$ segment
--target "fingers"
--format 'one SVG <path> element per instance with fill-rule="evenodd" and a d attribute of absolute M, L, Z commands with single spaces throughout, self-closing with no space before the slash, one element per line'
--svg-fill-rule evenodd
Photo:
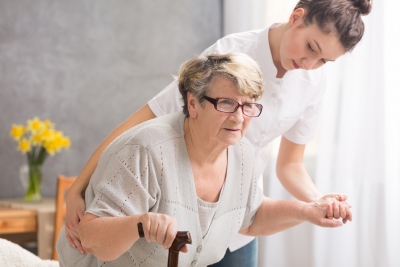
<path fill-rule="evenodd" d="M 180 252 L 187 253 L 189 250 L 187 245 L 186 244 L 182 246 L 180 250 Z"/>
<path fill-rule="evenodd" d="M 329 204 L 327 208 L 327 218 L 331 220 L 333 219 L 333 211 L 332 204 Z"/>
<path fill-rule="evenodd" d="M 78 232 L 78 224 L 80 220 L 79 221 L 78 217 L 76 213 L 65 225 L 65 230 L 67 238 L 69 243 L 73 248 L 77 248 L 80 250 L 81 254 L 85 254 L 85 250 L 83 248 L 81 244 L 80 236 Z"/>
<path fill-rule="evenodd" d="M 344 206 L 341 204 L 337 205 L 339 206 L 339 210 L 340 218 L 346 218 L 347 216 L 346 210 Z"/>
<path fill-rule="evenodd" d="M 66 236 L 69 243 L 73 248 L 77 248 L 76 247 L 72 239 L 73 238 L 71 238 L 69 233 L 66 233 Z"/>
<path fill-rule="evenodd" d="M 335 202 L 334 201 L 332 205 L 333 211 L 333 217 L 336 219 L 342 218 L 340 216 L 339 208 L 339 204 Z"/>
<path fill-rule="evenodd" d="M 76 236 L 72 235 L 71 238 L 76 247 L 78 248 L 82 255 L 85 254 L 85 251 L 82 246 L 81 241 L 79 237 L 80 236 Z"/>
<path fill-rule="evenodd" d="M 153 242 L 157 243 L 156 236 L 157 238 L 157 233 L 159 224 L 157 219 L 156 218 L 152 218 L 152 220 L 150 226 L 150 231 L 149 233 L 150 241 Z"/>
<path fill-rule="evenodd" d="M 170 248 L 176 236 L 177 232 L 177 223 L 176 219 L 170 216 L 163 214 L 151 213 L 149 212 L 140 217 L 139 220 L 142 224 L 145 237 L 148 242 L 153 242 L 163 246 L 165 250 L 166 249 Z"/>
<path fill-rule="evenodd" d="M 170 224 L 168 227 L 166 236 L 164 244 L 164 249 L 169 249 L 171 246 L 176 236 L 177 232 L 177 224 Z M 181 250 L 183 253 L 182 249 Z"/>
<path fill-rule="evenodd" d="M 147 213 L 143 215 L 145 216 L 141 216 L 141 219 L 139 220 L 142 224 L 143 228 L 143 232 L 146 240 L 149 242 L 151 241 L 150 238 L 150 232 L 151 220 L 150 213 Z"/>
<path fill-rule="evenodd" d="M 323 218 L 320 224 L 321 225 L 319 226 L 332 228 L 339 227 L 343 226 L 343 224 L 341 221 L 333 220 L 332 220 L 325 218 L 324 220 Z"/>

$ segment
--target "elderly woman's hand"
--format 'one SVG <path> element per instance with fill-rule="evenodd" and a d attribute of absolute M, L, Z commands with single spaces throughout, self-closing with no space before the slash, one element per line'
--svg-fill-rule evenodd
<path fill-rule="evenodd" d="M 177 220 L 170 216 L 164 214 L 147 212 L 139 217 L 139 222 L 141 222 L 143 226 L 143 230 L 145 237 L 148 242 L 154 242 L 158 244 L 163 246 L 164 249 L 169 249 L 171 246 L 176 236 L 178 231 Z M 188 252 L 188 248 L 185 244 L 180 251 L 185 253 Z"/>
<path fill-rule="evenodd" d="M 342 221 L 336 220 L 338 221 L 330 219 L 332 218 L 327 218 L 327 214 L 328 214 L 330 209 L 332 212 L 332 203 L 324 202 L 310 202 L 312 203 L 307 203 L 303 206 L 302 211 L 302 215 L 303 219 L 313 224 L 323 227 L 338 227 L 343 225 Z"/>
<path fill-rule="evenodd" d="M 317 200 L 316 202 L 325 202 L 332 205 L 328 208 L 327 217 L 329 219 L 334 219 L 332 218 L 338 219 L 342 218 L 343 223 L 345 224 L 348 220 L 352 221 L 352 214 L 350 210 L 351 206 L 346 201 L 348 196 L 336 193 L 330 193 Z"/>

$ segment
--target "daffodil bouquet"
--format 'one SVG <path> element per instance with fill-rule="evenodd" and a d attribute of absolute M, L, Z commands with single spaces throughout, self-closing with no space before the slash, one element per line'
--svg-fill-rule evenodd
<path fill-rule="evenodd" d="M 60 152 L 62 148 L 67 150 L 70 146 L 71 143 L 69 137 L 66 136 L 60 131 L 55 130 L 55 124 L 48 120 L 42 121 L 37 117 L 35 117 L 31 120 L 27 120 L 27 125 L 19 125 L 13 124 L 11 128 L 10 135 L 14 140 L 18 142 L 18 146 L 17 149 L 21 151 L 21 153 L 27 155 L 29 170 L 29 178 L 27 191 L 25 197 L 25 201 L 40 201 L 41 199 L 40 187 L 42 176 L 42 167 L 48 155 L 54 156 L 55 152 Z"/>

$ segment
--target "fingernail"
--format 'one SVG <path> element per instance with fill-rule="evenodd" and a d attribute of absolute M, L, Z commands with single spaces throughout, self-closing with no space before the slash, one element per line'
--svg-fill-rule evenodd
<path fill-rule="evenodd" d="M 343 225 L 339 220 L 337 223 L 337 227 L 339 227 L 343 226 Z"/>
<path fill-rule="evenodd" d="M 76 248 L 75 244 L 71 244 L 73 248 Z"/>

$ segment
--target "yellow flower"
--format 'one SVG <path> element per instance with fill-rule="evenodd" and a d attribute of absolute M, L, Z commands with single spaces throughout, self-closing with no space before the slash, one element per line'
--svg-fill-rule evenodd
<path fill-rule="evenodd" d="M 25 131 L 25 127 L 23 125 L 19 125 L 13 124 L 11 129 L 10 132 L 10 136 L 12 136 L 13 137 L 15 141 L 19 141 L 24 135 Z"/>
<path fill-rule="evenodd" d="M 55 130 L 49 129 L 51 130 L 47 129 L 44 129 L 41 133 L 42 142 L 43 141 L 49 140 L 53 139 L 54 133 Z"/>
<path fill-rule="evenodd" d="M 29 140 L 27 140 L 24 136 L 20 142 L 19 140 L 18 150 L 21 150 L 21 153 L 24 154 L 30 151 L 31 149 L 31 144 Z"/>
<path fill-rule="evenodd" d="M 42 140 L 43 138 L 42 134 L 37 134 L 32 136 L 31 137 L 31 142 L 33 146 L 40 146 L 42 144 Z"/>
<path fill-rule="evenodd" d="M 69 138 L 70 137 L 65 137 L 63 140 L 63 148 L 64 146 L 65 150 L 68 150 L 71 144 L 71 142 Z"/>
<path fill-rule="evenodd" d="M 63 136 L 61 135 L 56 135 L 53 140 L 54 145 L 57 152 L 60 152 L 63 145 Z"/>
<path fill-rule="evenodd" d="M 48 119 L 47 118 L 44 122 L 45 127 L 48 129 L 53 129 L 55 128 L 55 124 L 53 123 Z"/>
<path fill-rule="evenodd" d="M 46 150 L 51 156 L 54 156 L 56 149 L 55 143 L 52 141 L 45 141 L 43 144 L 43 146 Z"/>
<path fill-rule="evenodd" d="M 45 129 L 45 125 L 38 117 L 34 117 L 34 119 L 32 120 L 27 120 L 27 129 L 31 131 L 32 134 L 35 134 L 44 130 Z"/>

